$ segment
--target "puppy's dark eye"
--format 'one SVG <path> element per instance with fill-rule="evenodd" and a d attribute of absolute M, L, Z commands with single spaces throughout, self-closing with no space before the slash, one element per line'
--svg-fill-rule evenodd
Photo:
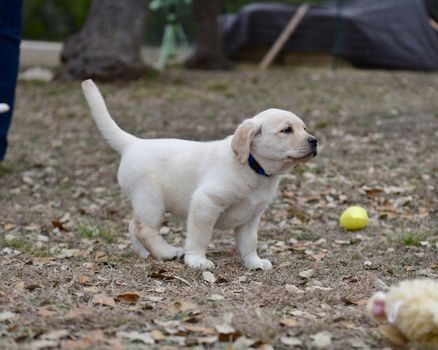
<path fill-rule="evenodd" d="M 282 130 L 281 129 L 281 133 L 289 134 L 293 133 L 293 129 L 290 127 L 288 127 L 286 128 Z"/>

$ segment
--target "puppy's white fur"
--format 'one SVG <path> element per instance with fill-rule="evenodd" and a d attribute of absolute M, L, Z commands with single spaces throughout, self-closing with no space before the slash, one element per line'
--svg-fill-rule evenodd
<path fill-rule="evenodd" d="M 301 119 L 289 112 L 277 109 L 269 109 L 242 123 L 233 135 L 219 141 L 209 142 L 198 142 L 175 139 L 141 139 L 127 133 L 119 128 L 110 116 L 99 90 L 90 79 L 82 83 L 83 91 L 99 130 L 107 142 L 122 155 L 117 180 L 122 190 L 132 201 L 133 219 L 129 227 L 133 246 L 143 258 L 150 254 L 159 259 L 170 259 L 184 255 L 185 262 L 188 266 L 205 269 L 214 267 L 214 263 L 206 258 L 206 253 L 213 229 L 234 229 L 240 257 L 247 268 L 272 269 L 270 260 L 260 258 L 257 253 L 257 231 L 260 218 L 276 191 L 280 179 L 279 175 L 286 173 L 291 167 L 306 161 L 316 154 L 316 144 L 309 141 L 313 138 L 307 131 Z M 184 249 L 171 246 L 158 234 L 165 211 L 187 220 L 187 237 Z M 250 152 L 270 177 L 260 175 L 248 166 L 247 160 Z"/>

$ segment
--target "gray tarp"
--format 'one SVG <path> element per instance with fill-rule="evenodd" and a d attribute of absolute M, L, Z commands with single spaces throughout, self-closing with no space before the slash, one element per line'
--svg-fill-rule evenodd
<path fill-rule="evenodd" d="M 427 11 L 422 0 L 343 0 L 339 9 L 335 2 L 322 5 L 312 5 L 297 30 L 285 45 L 285 50 L 308 52 L 322 52 L 333 53 L 348 60 L 354 65 L 401 69 L 438 70 L 438 33 L 430 25 Z M 245 45 L 272 45 L 299 6 L 281 3 L 255 3 L 244 7 L 238 13 L 221 17 L 222 38 L 225 55 L 232 57 Z"/>

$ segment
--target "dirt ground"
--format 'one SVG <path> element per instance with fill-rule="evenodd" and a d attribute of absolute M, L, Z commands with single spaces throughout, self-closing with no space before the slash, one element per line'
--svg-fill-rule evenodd
<path fill-rule="evenodd" d="M 438 74 L 376 71 L 276 68 L 263 74 L 250 67 L 240 67 L 237 71 L 226 73 L 193 72 L 174 69 L 160 76 L 132 83 L 100 85 L 113 115 L 124 129 L 143 137 L 174 137 L 201 140 L 213 140 L 231 134 L 240 121 L 272 106 L 294 111 L 306 121 L 309 131 L 319 138 L 320 150 L 317 158 L 293 171 L 282 181 L 278 195 L 264 215 L 259 229 L 259 254 L 273 261 L 274 271 L 248 271 L 242 268 L 236 253 L 232 232 L 216 232 L 208 254 L 217 266 L 211 275 L 187 268 L 179 261 L 164 262 L 139 258 L 131 249 L 127 231 L 130 214 L 130 203 L 120 194 L 116 180 L 118 155 L 105 144 L 94 126 L 77 83 L 68 84 L 21 82 L 18 87 L 16 112 L 10 135 L 10 148 L 7 161 L 0 165 L 0 349 L 34 349 L 53 348 L 76 349 L 245 349 L 249 348 L 268 349 L 396 349 L 381 334 L 376 323 L 366 316 L 365 303 L 373 292 L 404 279 L 420 277 L 438 278 Z M 358 232 L 346 232 L 339 227 L 338 218 L 344 209 L 355 203 L 366 208 L 370 218 L 369 227 Z M 168 216 L 161 232 L 172 244 L 183 245 L 185 225 Z"/>

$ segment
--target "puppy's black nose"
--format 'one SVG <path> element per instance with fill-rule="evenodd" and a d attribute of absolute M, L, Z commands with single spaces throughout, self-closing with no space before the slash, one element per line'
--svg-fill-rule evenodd
<path fill-rule="evenodd" d="M 313 147 L 316 147 L 317 146 L 317 142 L 318 142 L 316 138 L 314 137 L 309 137 L 308 140 L 309 144 Z"/>

